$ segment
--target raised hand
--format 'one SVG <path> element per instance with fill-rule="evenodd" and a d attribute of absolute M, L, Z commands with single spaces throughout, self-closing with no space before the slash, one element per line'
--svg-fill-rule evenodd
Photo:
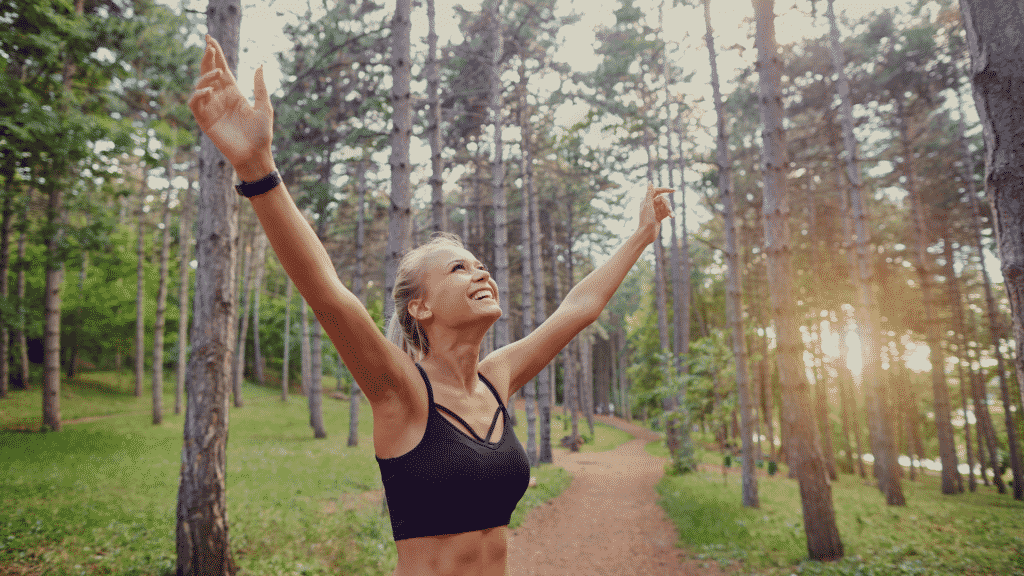
<path fill-rule="evenodd" d="M 652 184 L 648 184 L 646 196 L 641 206 L 639 226 L 637 232 L 648 244 L 656 239 L 662 220 L 667 217 L 673 216 L 668 199 L 664 194 L 676 192 L 670 188 L 655 188 Z"/>
<path fill-rule="evenodd" d="M 223 50 L 215 39 L 206 35 L 207 46 L 201 62 L 201 75 L 189 100 L 188 104 L 200 127 L 234 167 L 241 181 L 256 181 L 275 169 L 270 147 L 272 138 L 273 112 L 263 77 L 262 67 L 256 71 L 254 82 L 254 105 L 250 105 L 242 95 L 228 66 Z"/>

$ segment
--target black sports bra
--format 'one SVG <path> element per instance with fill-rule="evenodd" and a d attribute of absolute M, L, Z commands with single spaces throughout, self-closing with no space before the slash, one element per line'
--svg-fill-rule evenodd
<path fill-rule="evenodd" d="M 509 416 L 498 394 L 485 377 L 479 376 L 498 400 L 499 405 L 486 438 L 481 438 L 462 419 L 446 408 L 434 403 L 431 385 L 424 370 L 417 364 L 428 391 L 428 420 L 424 434 L 419 444 L 409 452 L 394 458 L 377 458 L 386 495 L 395 540 L 475 531 L 509 524 L 512 512 L 527 489 L 530 471 L 526 453 L 513 431 Z M 504 415 L 504 429 L 499 441 L 491 442 L 490 438 L 500 414 Z M 464 424 L 472 435 L 468 435 L 437 412 L 435 408 L 443 410 Z"/>

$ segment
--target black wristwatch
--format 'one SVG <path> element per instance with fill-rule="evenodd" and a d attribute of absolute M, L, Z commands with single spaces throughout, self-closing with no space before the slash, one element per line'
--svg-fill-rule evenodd
<path fill-rule="evenodd" d="M 242 196 L 249 198 L 253 197 L 271 190 L 280 184 L 282 180 L 278 171 L 276 169 L 266 176 L 254 182 L 242 182 L 235 186 L 237 193 Z"/>

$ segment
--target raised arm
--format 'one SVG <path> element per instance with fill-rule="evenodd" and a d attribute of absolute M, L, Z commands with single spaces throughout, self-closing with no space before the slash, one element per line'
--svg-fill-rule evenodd
<path fill-rule="evenodd" d="M 481 362 L 481 371 L 503 381 L 506 376 L 509 384 L 508 395 L 512 395 L 544 368 L 577 334 L 597 319 L 625 277 L 647 246 L 655 240 L 662 220 L 671 215 L 667 198 L 662 195 L 674 191 L 667 188 L 655 188 L 649 185 L 641 210 L 639 227 L 616 251 L 612 258 L 589 274 L 571 289 L 554 313 L 533 332 L 520 340 L 493 352 Z"/>
<path fill-rule="evenodd" d="M 326 250 L 293 201 L 284 184 L 278 184 L 275 188 L 251 198 L 251 204 L 274 250 L 288 275 L 311 307 L 371 404 L 392 403 L 408 406 L 417 405 L 411 398 L 417 389 L 410 385 L 420 379 L 411 358 L 383 336 L 362 304 L 339 280 Z M 276 170 L 271 151 L 273 113 L 261 69 L 255 73 L 255 105 L 251 106 L 241 94 L 227 64 L 222 50 L 216 40 L 207 35 L 207 47 L 201 63 L 201 76 L 189 101 L 189 105 L 200 127 L 233 166 L 242 182 L 254 182 Z"/>

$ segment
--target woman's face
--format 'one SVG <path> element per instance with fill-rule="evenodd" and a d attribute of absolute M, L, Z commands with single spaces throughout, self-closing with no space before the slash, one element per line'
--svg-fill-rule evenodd
<path fill-rule="evenodd" d="M 427 271 L 424 277 L 424 292 L 421 299 L 424 305 L 431 313 L 431 320 L 454 325 L 487 318 L 492 322 L 501 316 L 500 302 L 496 284 L 485 267 L 467 250 L 455 247 L 445 247 L 434 251 L 426 257 L 425 265 Z"/>

